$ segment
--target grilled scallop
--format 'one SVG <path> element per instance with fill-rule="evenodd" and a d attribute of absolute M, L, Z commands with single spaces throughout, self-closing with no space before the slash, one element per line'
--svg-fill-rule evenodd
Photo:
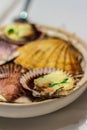
<path fill-rule="evenodd" d="M 8 25 L 4 27 L 0 28 L 0 37 L 11 44 L 21 45 L 25 44 L 29 41 L 35 40 L 36 39 L 42 36 L 43 36 L 41 32 L 35 27 L 35 25 L 27 23 L 17 22 L 16 23 L 9 25 Z"/>
<path fill-rule="evenodd" d="M 58 97 L 67 95 L 71 93 L 75 87 L 75 81 L 70 75 L 65 72 L 64 72 L 61 70 L 52 69 L 48 68 L 50 69 L 46 68 L 48 69 L 44 68 L 46 69 L 39 69 L 28 72 L 23 76 L 22 77 L 20 80 L 20 82 L 24 88 L 25 89 L 32 93 L 32 96 L 38 98 L 39 100 L 44 99 L 46 99 Z"/>

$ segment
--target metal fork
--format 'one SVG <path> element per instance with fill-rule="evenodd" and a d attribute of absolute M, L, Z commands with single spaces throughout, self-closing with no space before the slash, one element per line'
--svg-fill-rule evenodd
<path fill-rule="evenodd" d="M 28 9 L 32 0 L 25 0 L 25 3 L 23 9 L 20 13 L 18 18 L 14 19 L 15 22 L 28 22 L 28 18 L 27 20 L 28 16 Z"/>

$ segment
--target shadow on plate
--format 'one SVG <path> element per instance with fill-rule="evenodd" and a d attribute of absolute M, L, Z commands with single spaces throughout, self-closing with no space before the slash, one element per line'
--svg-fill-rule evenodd
<path fill-rule="evenodd" d="M 47 115 L 31 118 L 21 119 L 16 119 L 4 118 L 0 118 L 0 130 L 78 130 L 78 127 L 82 126 L 85 121 L 86 121 L 87 113 L 87 100 L 86 102 L 87 96 L 87 90 L 84 94 L 73 103 L 66 107 L 60 110 Z"/>

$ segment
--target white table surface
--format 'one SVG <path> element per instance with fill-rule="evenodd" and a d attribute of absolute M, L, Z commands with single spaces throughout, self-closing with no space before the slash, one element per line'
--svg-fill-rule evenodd
<path fill-rule="evenodd" d="M 60 27 L 70 31 L 72 32 L 76 32 L 77 34 L 78 35 L 86 41 L 87 41 L 87 26 L 86 28 L 87 20 L 87 0 L 32 0 L 31 8 L 29 10 L 29 19 L 34 22 L 38 23 L 52 26 L 56 27 Z M 60 110 L 50 114 L 38 117 L 24 119 L 20 119 L 0 118 L 0 130 L 87 130 L 87 91 L 74 102 L 68 106 Z M 0 24 L 6 24 L 10 23 L 15 16 L 19 16 L 18 15 L 24 3 L 24 0 L 4 0 L 2 1 L 0 0 L 0 20 L 1 20 Z M 9 7 L 12 8 L 12 12 L 8 11 Z M 4 15 L 8 16 L 4 19 L 3 16 Z M 2 17 L 3 19 L 4 21 L 2 21 Z"/>

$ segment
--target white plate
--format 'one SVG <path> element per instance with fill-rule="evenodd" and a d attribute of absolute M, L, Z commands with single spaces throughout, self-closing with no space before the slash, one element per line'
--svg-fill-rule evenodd
<path fill-rule="evenodd" d="M 74 34 L 71 34 L 62 30 L 58 29 L 56 29 L 48 27 L 38 25 L 41 29 L 44 32 L 50 35 L 58 36 L 63 38 L 67 40 L 70 40 L 75 47 L 82 53 L 84 59 L 83 63 L 84 75 L 80 82 L 78 83 L 77 88 L 77 89 L 67 96 L 65 97 L 49 100 L 44 101 L 40 102 L 33 102 L 35 103 L 28 102 L 25 104 L 20 104 L 14 103 L 16 104 L 4 103 L 0 103 L 0 116 L 4 117 L 19 118 L 29 117 L 33 117 L 41 115 L 47 114 L 60 109 L 66 106 L 71 103 L 75 100 L 86 90 L 87 86 L 86 87 L 87 83 L 87 62 L 86 64 L 87 56 L 87 46 L 85 42 L 79 38 Z"/>

